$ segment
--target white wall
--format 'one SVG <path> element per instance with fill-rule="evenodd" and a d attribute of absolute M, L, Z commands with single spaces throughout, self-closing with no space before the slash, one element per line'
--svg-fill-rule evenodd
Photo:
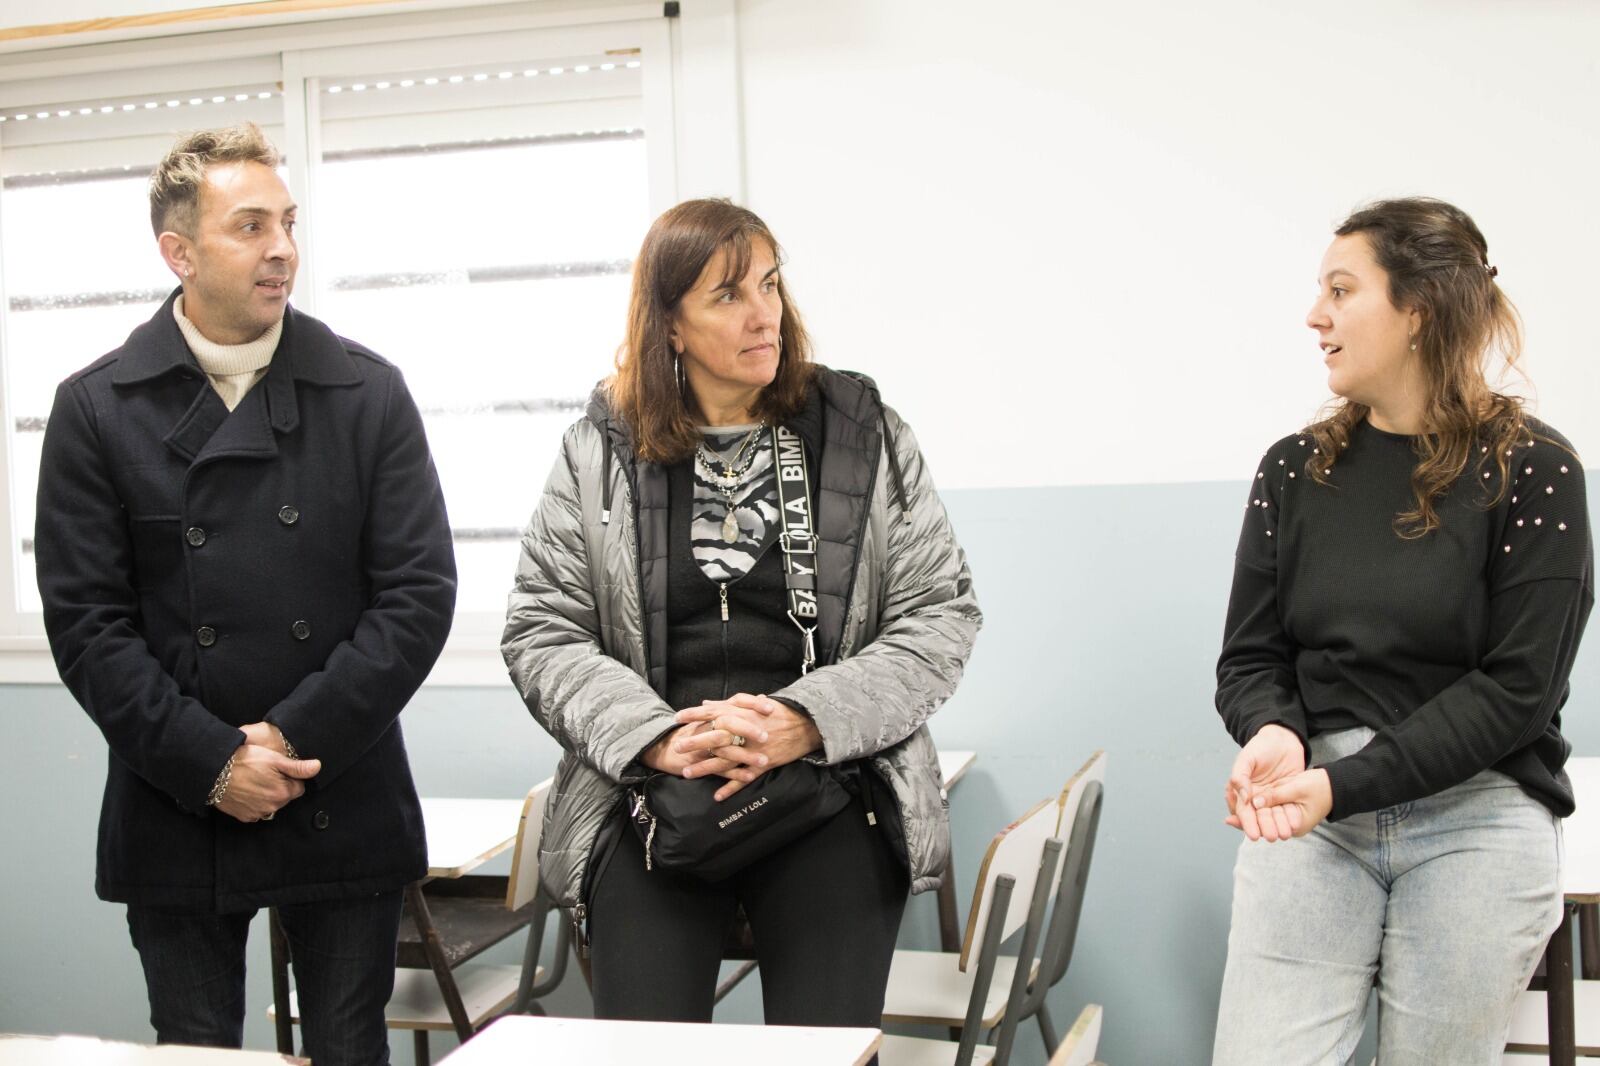
<path fill-rule="evenodd" d="M 952 487 L 1245 480 L 1265 444 L 1305 422 L 1326 396 L 1320 356 L 1303 322 L 1317 262 L 1333 225 L 1366 198 L 1423 193 L 1452 199 L 1474 215 L 1488 236 L 1502 286 L 1523 309 L 1539 411 L 1588 454 L 1600 447 L 1598 343 L 1587 324 L 1600 222 L 1591 188 L 1600 169 L 1600 6 L 1580 0 L 1508 5 L 1491 0 L 1349 0 L 1340 6 L 1243 0 L 1201 5 L 1174 0 L 1085 3 L 1078 0 L 737 0 L 738 99 L 708 105 L 743 109 L 743 190 L 730 146 L 696 132 L 726 127 L 712 115 L 681 114 L 680 193 L 738 195 L 766 217 L 790 252 L 789 281 L 829 364 L 869 371 L 917 428 L 942 485 Z M 729 0 L 684 0 L 679 47 L 695 67 L 730 44 Z M 61 0 L 52 20 L 198 7 L 199 0 Z M 36 5 L 4 0 L 0 29 L 39 21 Z M 601 0 L 546 0 L 549 10 L 607 7 Z M 406 7 L 461 7 L 467 0 L 407 0 Z"/>
<path fill-rule="evenodd" d="M 1326 395 L 1320 354 L 1303 322 L 1317 265 L 1332 228 L 1358 202 L 1383 195 L 1428 194 L 1455 200 L 1480 222 L 1503 285 L 1527 318 L 1528 361 L 1545 416 L 1591 458 L 1600 447 L 1600 353 L 1592 323 L 1600 226 L 1593 189 L 1600 167 L 1600 6 L 1575 0 L 1524 3 L 1352 0 L 1342 3 L 1014 0 L 977 4 L 940 0 L 739 0 L 748 202 L 770 222 L 791 256 L 788 278 L 827 363 L 869 371 L 916 427 L 943 486 L 1246 480 L 1262 448 L 1309 417 Z"/>

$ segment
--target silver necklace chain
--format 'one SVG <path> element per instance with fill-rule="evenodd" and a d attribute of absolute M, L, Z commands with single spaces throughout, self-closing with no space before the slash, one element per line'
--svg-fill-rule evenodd
<path fill-rule="evenodd" d="M 731 458 L 727 458 L 710 450 L 703 441 L 698 445 L 697 458 L 704 472 L 715 481 L 720 489 L 724 486 L 730 489 L 738 487 L 747 475 L 758 450 L 750 447 L 757 439 L 765 425 L 757 425 L 747 434 L 734 451 Z"/>
<path fill-rule="evenodd" d="M 734 451 L 731 460 L 711 451 L 703 442 L 697 447 L 696 465 L 708 478 L 715 489 L 724 497 L 726 509 L 720 532 L 723 542 L 731 544 L 738 540 L 740 529 L 737 519 L 734 492 L 742 486 L 760 449 L 751 447 L 765 426 L 761 424 L 752 429 Z"/>

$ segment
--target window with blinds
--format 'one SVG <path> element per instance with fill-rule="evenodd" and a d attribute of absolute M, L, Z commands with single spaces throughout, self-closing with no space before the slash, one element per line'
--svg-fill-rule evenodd
<path fill-rule="evenodd" d="M 631 261 L 653 214 L 670 202 L 670 86 L 649 64 L 666 62 L 662 30 L 652 30 L 655 52 L 630 45 L 626 26 L 547 32 L 274 54 L 185 69 L 104 73 L 21 103 L 0 83 L 0 293 L 12 587 L 12 617 L 39 612 L 31 543 L 40 446 L 56 383 L 117 345 L 158 307 L 177 282 L 162 263 L 148 219 L 147 174 L 181 131 L 256 121 L 284 154 L 283 175 L 299 200 L 301 270 L 292 303 L 398 364 L 421 408 L 455 528 L 460 576 L 458 612 L 501 616 L 523 527 L 565 431 L 610 366 L 624 327 Z"/>
<path fill-rule="evenodd" d="M 4 283 L 3 343 L 15 610 L 25 613 L 40 611 L 31 549 L 40 448 L 55 389 L 63 378 L 117 346 L 165 300 L 177 281 L 161 260 L 149 219 L 147 184 L 149 171 L 182 131 L 254 120 L 275 140 L 281 136 L 283 103 L 276 81 L 263 76 L 250 81 L 187 86 L 158 92 L 114 93 L 6 107 L 0 114 L 0 273 Z M 277 65 L 256 64 L 262 76 Z"/>
<path fill-rule="evenodd" d="M 502 611 L 522 527 L 534 505 L 565 428 L 580 414 L 595 383 L 608 372 L 624 325 L 631 262 L 651 218 L 639 58 L 627 52 L 489 65 L 459 65 L 319 81 L 320 149 L 314 230 L 318 313 L 339 331 L 363 342 L 401 366 L 422 409 L 455 529 L 461 609 Z"/>

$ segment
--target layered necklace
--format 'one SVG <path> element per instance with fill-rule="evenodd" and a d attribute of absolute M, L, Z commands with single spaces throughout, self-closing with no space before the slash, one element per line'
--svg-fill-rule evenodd
<path fill-rule="evenodd" d="M 696 467 L 726 500 L 726 514 L 721 526 L 720 534 L 724 543 L 733 544 L 738 540 L 740 531 L 735 512 L 734 494 L 745 482 L 758 450 L 754 445 L 765 426 L 761 424 L 750 430 L 730 456 L 725 456 L 712 451 L 702 442 L 698 447 L 696 455 Z"/>

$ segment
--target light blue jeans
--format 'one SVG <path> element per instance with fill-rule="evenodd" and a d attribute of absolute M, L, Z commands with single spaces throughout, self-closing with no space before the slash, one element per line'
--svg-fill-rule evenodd
<path fill-rule="evenodd" d="M 1322 825 L 1303 838 L 1277 843 L 1243 841 L 1237 857 L 1228 952 L 1212 1066 L 1347 1066 L 1362 1035 L 1370 989 L 1378 989 L 1378 1066 L 1498 1066 L 1514 1000 L 1529 978 L 1561 916 L 1560 876 L 1562 853 L 1559 819 L 1502 773 L 1487 771 L 1432 797 Z M 1374 734 L 1362 727 L 1313 739 L 1313 761 L 1320 765 L 1361 749 Z"/>

